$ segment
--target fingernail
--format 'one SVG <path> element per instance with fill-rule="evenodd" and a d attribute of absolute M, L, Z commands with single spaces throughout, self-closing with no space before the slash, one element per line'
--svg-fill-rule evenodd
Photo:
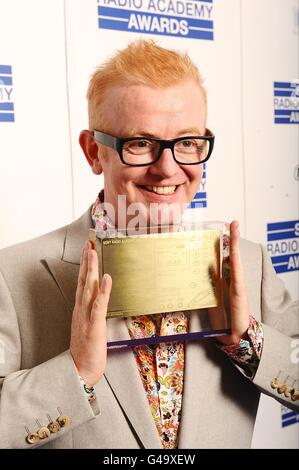
<path fill-rule="evenodd" d="M 103 289 L 103 291 L 110 291 L 112 285 L 112 281 L 110 275 L 107 273 L 106 272 L 103 276 L 101 284 L 101 289 Z"/>
<path fill-rule="evenodd" d="M 100 290 L 105 290 L 106 283 L 107 281 L 107 277 L 105 273 L 102 278 L 101 284 L 100 288 L 102 289 Z"/>

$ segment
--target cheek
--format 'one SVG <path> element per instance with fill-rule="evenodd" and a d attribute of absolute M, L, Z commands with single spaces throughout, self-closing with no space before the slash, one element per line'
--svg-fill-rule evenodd
<path fill-rule="evenodd" d="M 123 193 L 127 192 L 142 180 L 145 176 L 146 171 L 143 167 L 138 168 L 130 167 L 125 165 L 120 162 L 112 162 L 112 160 L 105 159 L 103 162 L 103 170 L 104 176 L 106 183 Z"/>
<path fill-rule="evenodd" d="M 190 184 L 199 186 L 200 183 L 202 178 L 203 170 L 203 166 L 201 165 L 195 165 L 189 167 L 184 170 L 187 175 L 190 182 Z"/>
<path fill-rule="evenodd" d="M 119 185 L 123 178 L 122 176 L 123 170 L 124 165 L 118 160 L 118 156 L 113 154 L 113 152 L 108 151 L 101 159 L 101 163 L 103 171 L 105 181 L 108 186 L 108 183 L 110 187 L 115 187 Z"/>

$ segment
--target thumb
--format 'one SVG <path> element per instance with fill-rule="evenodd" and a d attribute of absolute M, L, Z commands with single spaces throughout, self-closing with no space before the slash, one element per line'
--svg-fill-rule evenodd
<path fill-rule="evenodd" d="M 90 321 L 92 322 L 105 320 L 107 313 L 107 309 L 110 297 L 111 290 L 112 286 L 112 279 L 110 275 L 106 273 L 103 277 L 97 296 L 95 299 L 92 307 Z"/>

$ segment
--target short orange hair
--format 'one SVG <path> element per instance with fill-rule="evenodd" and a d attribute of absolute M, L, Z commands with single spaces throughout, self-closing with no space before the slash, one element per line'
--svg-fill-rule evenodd
<path fill-rule="evenodd" d="M 88 105 L 89 125 L 90 130 L 101 126 L 102 117 L 101 106 L 106 90 L 114 86 L 144 85 L 162 88 L 173 85 L 180 81 L 188 79 L 193 79 L 197 82 L 203 93 L 206 101 L 206 92 L 203 86 L 201 76 L 198 69 L 191 60 L 187 53 L 181 53 L 158 46 L 154 41 L 140 39 L 131 43 L 124 49 L 119 51 L 102 65 L 98 67 L 92 75 L 89 84 L 87 94 Z"/>

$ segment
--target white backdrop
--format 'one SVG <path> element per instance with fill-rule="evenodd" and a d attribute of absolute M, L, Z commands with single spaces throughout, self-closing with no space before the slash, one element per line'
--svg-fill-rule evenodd
<path fill-rule="evenodd" d="M 215 151 L 206 168 L 206 180 L 199 191 L 207 193 L 206 219 L 239 220 L 242 236 L 267 245 L 267 224 L 285 223 L 274 228 L 278 242 L 269 246 L 276 257 L 275 263 L 283 270 L 280 274 L 295 300 L 298 296 L 299 230 L 293 230 L 298 217 L 298 181 L 299 95 L 295 80 L 299 77 L 298 53 L 299 5 L 297 0 L 155 0 L 151 4 L 164 9 L 171 4 L 185 11 L 179 15 L 190 23 L 192 34 L 201 35 L 203 27 L 213 31 L 213 40 L 144 32 L 123 31 L 99 27 L 98 10 L 106 15 L 105 7 L 115 8 L 119 4 L 124 16 L 127 9 L 142 15 L 148 13 L 149 0 L 26 0 L 0 0 L 0 248 L 28 239 L 68 223 L 85 211 L 103 185 L 102 177 L 92 175 L 78 144 L 79 131 L 87 127 L 86 92 L 89 77 L 95 67 L 115 51 L 138 37 L 153 38 L 165 47 L 187 50 L 203 75 L 208 94 L 209 110 L 208 125 L 216 134 Z M 278 403 L 267 397 L 262 397 L 252 447 L 297 447 L 299 424 L 293 423 L 298 418 L 283 411 Z M 109 20 L 100 26 L 127 27 L 127 22 Z M 275 107 L 290 123 L 274 123 Z M 292 249 L 284 250 L 282 244 L 287 241 L 293 241 Z M 172 14 L 164 11 L 161 15 L 167 18 Z M 12 82 L 9 75 L 7 66 L 11 66 Z M 214 23 L 201 23 L 197 20 L 210 21 Z M 280 90 L 276 83 L 285 84 Z"/>

